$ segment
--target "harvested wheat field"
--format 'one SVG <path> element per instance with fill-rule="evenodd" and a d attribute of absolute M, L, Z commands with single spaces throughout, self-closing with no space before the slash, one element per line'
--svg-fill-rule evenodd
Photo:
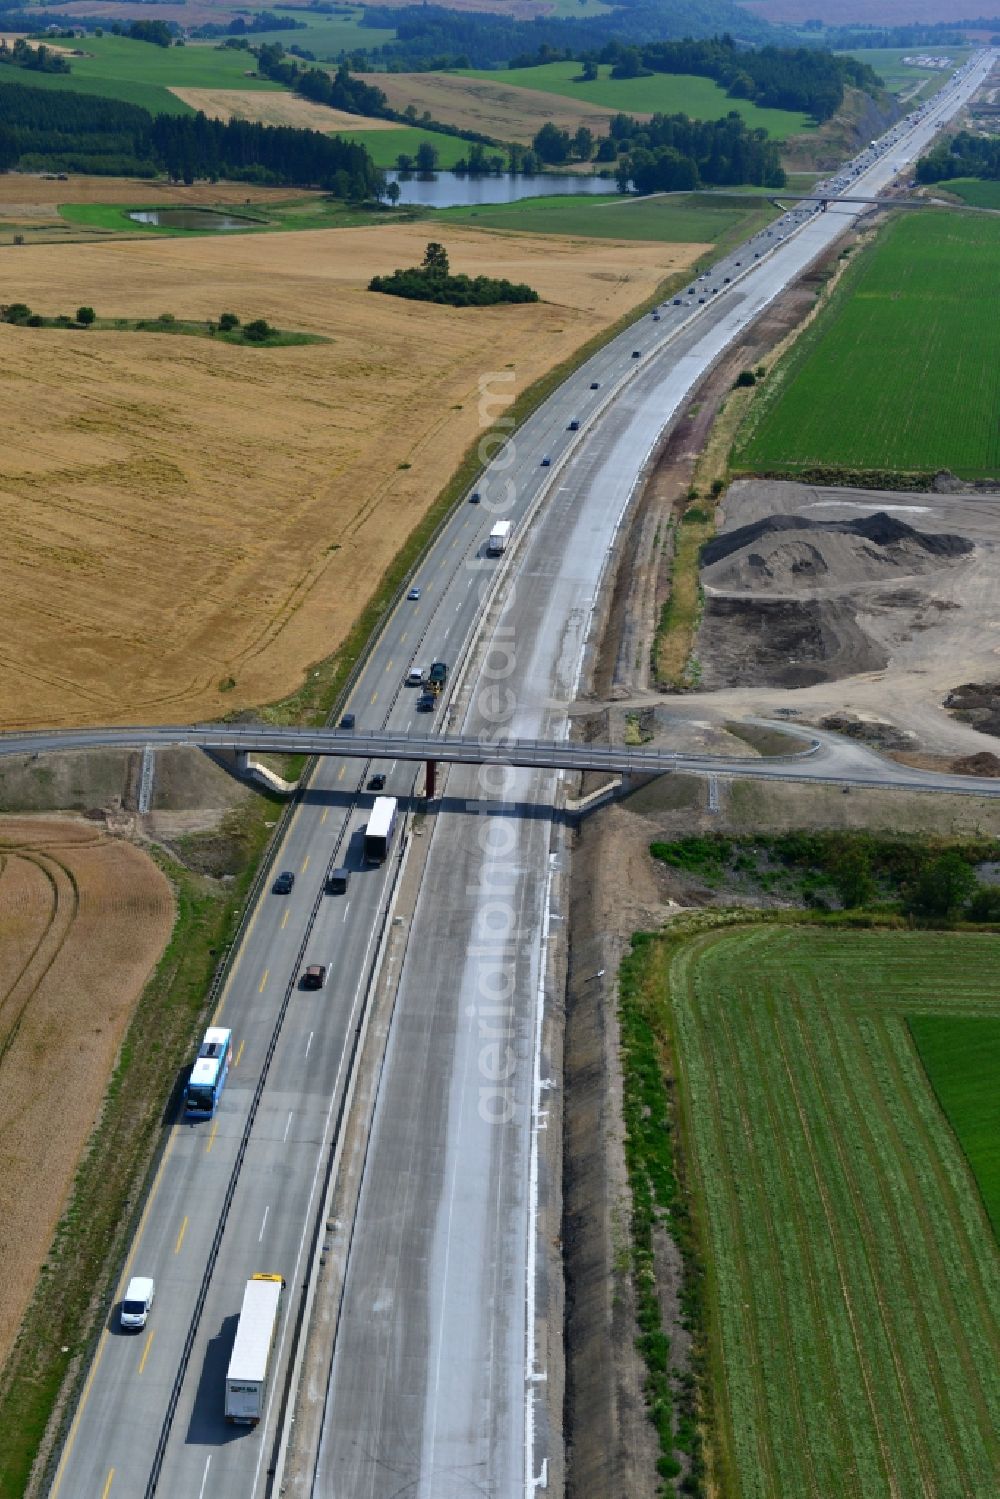
<path fill-rule="evenodd" d="M 397 122 L 379 118 L 360 116 L 312 102 L 294 94 L 256 90 L 240 90 L 173 87 L 169 91 L 196 110 L 204 113 L 207 117 L 228 122 L 233 119 L 251 121 L 272 126 L 285 126 L 310 129 L 326 133 L 333 133 L 347 129 L 354 131 L 398 128 Z"/>
<path fill-rule="evenodd" d="M 472 130 L 501 139 L 529 144 L 542 125 L 551 120 L 558 128 L 574 133 L 583 124 L 597 135 L 605 135 L 615 111 L 598 105 L 494 81 L 442 73 L 377 73 L 358 76 L 383 90 L 391 107 L 401 111 L 412 103 L 420 114 L 427 109 L 434 118 L 463 129 Z"/>
<path fill-rule="evenodd" d="M 55 222 L 65 224 L 58 216 L 58 205 L 65 202 L 82 203 L 193 206 L 287 202 L 290 196 L 289 188 L 266 188 L 238 183 L 197 184 L 192 186 L 140 179 L 81 176 L 73 175 L 65 182 L 24 173 L 1 173 L 0 178 L 0 219 L 8 223 Z M 297 190 L 294 196 L 303 197 L 308 195 Z"/>
<path fill-rule="evenodd" d="M 0 1264 L 0 1367 L 5 1361 L 67 1197 L 81 1152 L 94 1125 L 114 1060 L 136 1001 L 168 939 L 173 921 L 173 900 L 168 882 L 146 854 L 89 822 L 49 818 L 0 818 Z"/>
<path fill-rule="evenodd" d="M 690 263 L 704 247 L 448 230 L 444 238 L 454 269 L 529 281 L 545 299 L 541 304 L 460 310 L 367 292 L 370 274 L 419 263 L 431 232 L 425 224 L 218 239 L 127 241 L 0 251 L 0 268 L 9 293 L 45 314 L 90 303 L 103 318 L 173 313 L 179 318 L 213 318 L 225 310 L 330 337 L 330 344 L 276 349 L 217 345 L 207 339 L 128 332 L 31 329 L 0 324 L 0 375 L 5 391 L 0 510 L 5 543 L 0 562 L 0 726 L 127 721 L 188 721 L 276 699 L 298 686 L 308 665 L 330 654 L 343 639 L 389 563 L 479 433 L 479 378 L 514 367 L 513 395 L 653 292 L 665 275 Z"/>

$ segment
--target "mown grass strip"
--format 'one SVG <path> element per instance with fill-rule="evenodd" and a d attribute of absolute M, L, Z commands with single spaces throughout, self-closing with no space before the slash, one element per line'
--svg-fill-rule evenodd
<path fill-rule="evenodd" d="M 138 1004 L 123 1045 L 92 1140 L 77 1172 L 72 1192 L 0 1386 L 0 1499 L 24 1499 L 35 1464 L 43 1469 L 70 1411 L 70 1394 L 82 1378 L 98 1336 L 159 1150 L 164 1142 L 186 1066 L 205 1021 L 206 997 L 221 956 L 235 931 L 246 894 L 271 831 L 266 822 L 277 804 L 263 799 L 242 820 L 243 866 L 228 888 L 210 885 L 161 854 L 157 857 L 176 890 L 177 914 L 170 941 Z M 164 1079 L 172 1089 L 165 1108 Z M 63 1420 L 52 1421 L 61 1400 Z"/>
<path fill-rule="evenodd" d="M 910 1017 L 907 1024 L 934 1092 L 959 1141 L 979 1185 L 994 1230 L 1000 1235 L 1000 1019 L 924 1015 Z"/>

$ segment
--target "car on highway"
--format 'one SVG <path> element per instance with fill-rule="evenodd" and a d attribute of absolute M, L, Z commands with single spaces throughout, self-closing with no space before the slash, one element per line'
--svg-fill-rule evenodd
<path fill-rule="evenodd" d="M 139 1330 L 145 1326 L 155 1297 L 155 1283 L 153 1279 L 134 1275 L 129 1281 L 120 1309 L 120 1325 L 125 1330 Z"/>
<path fill-rule="evenodd" d="M 421 598 L 422 590 L 418 585 L 410 588 L 407 595 L 407 599 L 410 601 L 416 601 Z"/>
<path fill-rule="evenodd" d="M 327 877 L 326 890 L 328 894 L 347 893 L 350 877 L 350 870 L 345 867 L 339 867 L 332 870 Z"/>
<path fill-rule="evenodd" d="M 672 305 L 682 305 L 682 298 L 674 298 Z"/>
<path fill-rule="evenodd" d="M 637 359 L 641 357 L 641 350 L 633 350 L 631 356 L 633 359 Z"/>
<path fill-rule="evenodd" d="M 417 687 L 422 686 L 425 674 L 423 668 L 419 666 L 413 666 L 408 671 L 405 678 L 405 685 L 409 687 Z"/>
<path fill-rule="evenodd" d="M 481 501 L 481 493 L 478 491 L 473 491 L 469 497 L 469 502 L 473 504 L 479 504 Z"/>
<path fill-rule="evenodd" d="M 590 384 L 590 389 L 595 390 L 599 389 L 599 381 L 592 381 Z"/>
<path fill-rule="evenodd" d="M 546 467 L 551 465 L 551 458 L 548 454 L 542 457 L 540 466 Z"/>
<path fill-rule="evenodd" d="M 580 426 L 579 420 L 574 418 L 569 422 L 567 431 L 578 431 Z"/>
<path fill-rule="evenodd" d="M 347 731 L 355 729 L 356 719 L 355 713 L 344 713 L 339 724 L 340 729 Z"/>
<path fill-rule="evenodd" d="M 661 321 L 661 316 L 658 312 L 653 315 L 653 321 Z"/>
<path fill-rule="evenodd" d="M 300 987 L 304 990 L 318 990 L 324 987 L 327 975 L 327 965 L 317 964 L 307 965 L 303 972 L 300 982 Z"/>
<path fill-rule="evenodd" d="M 448 667 L 447 662 L 440 660 L 432 662 L 428 675 L 428 680 L 429 686 L 441 688 L 446 683 L 448 674 Z"/>
<path fill-rule="evenodd" d="M 703 296 L 698 298 L 699 305 L 700 304 L 704 304 L 706 300 L 707 299 Z"/>
<path fill-rule="evenodd" d="M 421 694 L 416 703 L 416 709 L 420 712 L 434 712 L 437 705 L 437 697 L 435 693 L 427 691 Z"/>
<path fill-rule="evenodd" d="M 283 895 L 291 893 L 293 887 L 295 882 L 295 876 L 293 872 L 289 871 L 282 871 L 277 877 L 272 888 L 275 894 Z"/>
<path fill-rule="evenodd" d="M 367 783 L 367 789 L 370 791 L 380 791 L 384 789 L 386 782 L 386 776 L 382 773 L 376 773 L 370 777 Z"/>

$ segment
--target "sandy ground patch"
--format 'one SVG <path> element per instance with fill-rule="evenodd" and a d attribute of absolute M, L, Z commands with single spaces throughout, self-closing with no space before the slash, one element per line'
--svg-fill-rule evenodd
<path fill-rule="evenodd" d="M 6 1358 L 65 1202 L 81 1152 L 94 1125 L 110 1071 L 134 1005 L 170 934 L 174 904 L 168 882 L 146 855 L 91 823 L 64 818 L 0 818 L 0 1263 L 0 1366 Z"/>
<path fill-rule="evenodd" d="M 928 494 L 817 488 L 784 482 L 739 481 L 727 492 L 718 536 L 706 549 L 703 576 L 707 604 L 696 648 L 705 687 L 719 690 L 684 697 L 692 711 L 744 715 L 792 714 L 813 721 L 838 712 L 887 722 L 917 735 L 917 748 L 939 754 L 970 754 L 996 748 L 996 740 L 955 719 L 942 706 L 947 695 L 963 682 L 996 680 L 1000 658 L 1000 516 L 995 493 Z"/>
<path fill-rule="evenodd" d="M 425 109 L 436 119 L 498 138 L 528 144 L 547 120 L 572 133 L 581 125 L 586 125 L 597 135 L 605 135 L 615 110 L 497 81 L 466 78 L 448 74 L 424 73 L 379 74 L 363 75 L 365 81 L 382 89 L 392 107 L 402 111 L 411 103 L 421 115 Z"/>
<path fill-rule="evenodd" d="M 371 274 L 418 263 L 429 235 L 426 225 L 394 226 L 221 239 L 130 241 L 0 250 L 0 268 L 11 295 L 46 313 L 90 303 L 103 316 L 215 317 L 224 310 L 330 336 L 331 344 L 268 350 L 215 345 L 209 340 L 130 333 L 33 330 L 0 325 L 0 373 L 5 389 L 5 437 L 0 465 L 0 507 L 5 543 L 0 559 L 0 723 L 6 726 L 131 720 L 186 721 L 272 700 L 297 686 L 307 665 L 335 650 L 402 543 L 478 434 L 481 378 L 511 397 L 655 290 L 666 274 L 695 260 L 704 247 L 538 237 L 454 229 L 444 235 L 454 269 L 527 281 L 546 299 L 539 305 L 459 310 L 379 296 L 364 289 Z"/>
<path fill-rule="evenodd" d="M 210 118 L 228 121 L 235 119 L 256 122 L 272 126 L 285 126 L 310 129 L 326 133 L 348 130 L 375 130 L 397 128 L 396 122 L 377 118 L 360 116 L 321 105 L 293 94 L 255 90 L 205 89 L 197 88 L 173 87 L 169 90 L 181 100 Z"/>

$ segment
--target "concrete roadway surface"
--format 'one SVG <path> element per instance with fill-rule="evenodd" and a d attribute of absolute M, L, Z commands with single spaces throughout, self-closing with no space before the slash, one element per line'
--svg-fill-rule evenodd
<path fill-rule="evenodd" d="M 362 1192 L 315 1494 L 353 1499 L 531 1493 L 559 1434 L 548 1432 L 532 1322 L 536 1161 L 531 1121 L 541 1094 L 539 1027 L 550 873 L 561 856 L 549 822 L 552 774 L 514 771 L 495 816 L 460 810 L 468 798 L 484 803 L 475 771 L 452 770 L 434 834 L 403 973 Z M 398 862 L 362 871 L 359 842 L 370 799 L 362 793 L 369 767 L 330 757 L 321 762 L 295 812 L 274 864 L 297 873 L 291 896 L 261 895 L 240 943 L 214 1020 L 233 1028 L 238 1057 L 215 1120 L 191 1125 L 176 1118 L 123 1273 L 155 1276 L 158 1296 L 144 1333 L 121 1335 L 114 1308 L 98 1345 L 50 1493 L 63 1499 L 115 1499 L 157 1493 L 251 1499 L 268 1491 L 292 1328 L 307 1273 L 310 1239 L 352 1036 L 364 1003 Z M 754 270 L 693 317 L 649 319 L 596 354 L 517 432 L 495 491 L 506 486 L 518 549 L 487 637 L 516 659 L 508 684 L 499 652 L 478 662 L 461 697 L 461 724 L 548 738 L 564 732 L 607 556 L 641 469 L 662 428 L 718 352 L 836 235 L 834 209 L 809 219 Z M 499 568 L 481 555 L 492 517 L 486 503 L 455 512 L 419 571 L 422 599 L 400 602 L 381 633 L 350 696 L 360 728 L 404 730 L 427 722 L 400 681 L 410 664 L 462 659 Z M 252 1432 L 224 1426 L 222 1384 L 246 1278 L 259 1270 L 282 1273 L 288 1280 L 264 1424 Z M 478 1114 L 483 1088 L 502 1088 L 513 1117 L 495 1125 Z M 305 962 L 331 963 L 327 988 L 307 995 L 295 987 Z M 326 867 L 345 862 L 356 870 L 346 897 L 322 894 Z M 488 950 L 498 882 L 509 929 L 480 963 L 473 936 Z M 409 796 L 413 768 L 388 762 L 388 793 Z M 898 151 L 916 154 L 933 131 L 927 117 Z M 499 1049 L 483 1063 L 484 1026 L 500 1030 Z M 482 688 L 510 685 L 513 700 L 484 698 Z M 497 826 L 492 853 L 477 831 Z M 526 523 L 543 495 L 546 502 L 530 532 Z M 586 423 L 584 433 L 567 433 L 570 418 Z"/>

